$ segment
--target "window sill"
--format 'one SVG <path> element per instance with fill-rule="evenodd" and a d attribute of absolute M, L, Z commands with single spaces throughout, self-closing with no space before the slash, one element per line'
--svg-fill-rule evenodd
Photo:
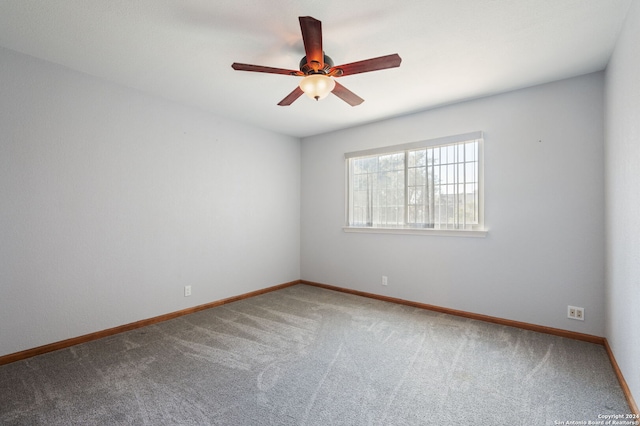
<path fill-rule="evenodd" d="M 367 233 L 390 234 L 423 235 L 421 236 L 438 236 L 461 237 L 467 237 L 482 238 L 486 237 L 488 230 L 447 230 L 431 229 L 409 228 L 384 228 L 362 227 L 344 226 L 342 231 L 349 233 Z"/>

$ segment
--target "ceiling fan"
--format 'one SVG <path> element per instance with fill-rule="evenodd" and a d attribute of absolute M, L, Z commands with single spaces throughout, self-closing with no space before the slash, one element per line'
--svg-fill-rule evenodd
<path fill-rule="evenodd" d="M 352 106 L 360 105 L 364 100 L 333 79 L 338 77 L 390 68 L 399 67 L 401 62 L 399 54 L 393 54 L 346 64 L 334 66 L 332 59 L 324 53 L 322 43 L 322 33 L 321 22 L 309 16 L 304 16 L 299 19 L 306 56 L 301 59 L 299 66 L 300 71 L 240 63 L 232 63 L 233 70 L 269 73 L 304 77 L 299 85 L 277 105 L 284 106 L 290 105 L 304 93 L 310 97 L 317 100 L 321 99 L 332 93 Z"/>

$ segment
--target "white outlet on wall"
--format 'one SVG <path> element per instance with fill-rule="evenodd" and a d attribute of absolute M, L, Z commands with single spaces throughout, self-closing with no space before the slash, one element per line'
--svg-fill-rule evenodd
<path fill-rule="evenodd" d="M 584 321 L 584 308 L 582 307 L 577 307 L 569 305 L 568 308 L 567 313 L 567 317 L 571 319 L 574 319 Z"/>
<path fill-rule="evenodd" d="M 191 296 L 191 287 L 192 286 L 188 285 L 184 287 L 184 296 L 186 297 Z"/>
<path fill-rule="evenodd" d="M 382 276 L 382 285 L 384 286 L 388 285 L 388 277 L 386 276 Z"/>

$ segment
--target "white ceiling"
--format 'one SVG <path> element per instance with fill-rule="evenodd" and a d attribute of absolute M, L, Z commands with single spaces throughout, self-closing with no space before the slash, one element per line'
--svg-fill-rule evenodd
<path fill-rule="evenodd" d="M 346 0 L 1 0 L 0 5 L 0 45 L 136 89 L 213 112 L 220 115 L 285 134 L 304 137 L 460 101 L 602 70 L 607 64 L 631 0 L 396 0 Z M 276 104 L 296 87 L 300 77 L 235 71 L 230 67 L 234 61 L 296 70 L 304 52 L 297 16 L 311 16 L 322 21 L 324 50 L 337 65 L 398 52 L 403 60 L 400 68 L 342 77 L 339 82 L 366 100 L 361 106 L 352 107 L 334 96 L 317 102 L 303 96 L 287 108 Z"/>

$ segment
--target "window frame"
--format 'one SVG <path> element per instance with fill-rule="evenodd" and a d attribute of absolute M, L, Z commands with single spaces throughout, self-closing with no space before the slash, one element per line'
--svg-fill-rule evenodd
<path fill-rule="evenodd" d="M 413 235 L 451 236 L 472 237 L 485 237 L 487 233 L 484 222 L 484 135 L 482 131 L 467 133 L 389 146 L 345 153 L 345 189 L 344 193 L 345 199 L 345 224 L 343 228 L 343 232 L 358 233 L 406 234 Z M 456 229 L 432 228 L 413 227 L 405 221 L 404 226 L 392 227 L 350 225 L 350 198 L 352 194 L 350 170 L 350 159 L 361 157 L 376 156 L 401 152 L 405 152 L 405 171 L 407 167 L 407 153 L 412 150 L 438 147 L 478 140 L 477 164 L 478 170 L 478 205 L 477 209 L 478 223 L 469 229 Z M 407 189 L 405 184 L 405 189 L 404 209 L 408 209 L 409 204 L 406 197 Z"/>

